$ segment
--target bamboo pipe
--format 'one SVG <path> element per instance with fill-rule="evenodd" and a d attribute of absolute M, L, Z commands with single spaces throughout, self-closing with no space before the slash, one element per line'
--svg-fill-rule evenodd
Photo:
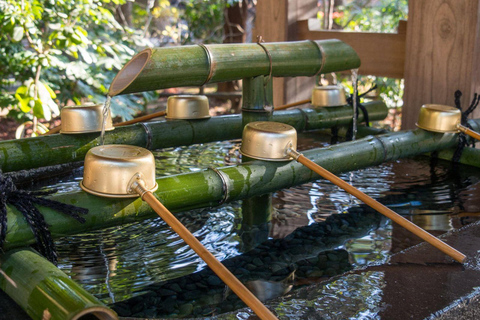
<path fill-rule="evenodd" d="M 135 181 L 132 187 L 141 197 L 144 201 L 148 203 L 155 212 L 196 252 L 206 263 L 210 268 L 241 300 L 257 314 L 260 319 L 269 320 L 278 320 L 276 316 L 258 300 L 258 298 L 243 285 L 235 276 L 202 245 L 178 219 L 147 189 L 141 183 Z"/>
<path fill-rule="evenodd" d="M 458 163 L 475 167 L 480 168 L 480 149 L 473 148 L 469 147 L 465 147 L 462 152 L 462 154 L 458 162 Z M 455 148 L 448 149 L 442 150 L 434 155 L 439 158 L 444 160 L 451 161 L 457 149 Z M 429 156 L 433 156 L 431 153 Z"/>
<path fill-rule="evenodd" d="M 55 319 L 76 320 L 89 317 L 105 320 L 118 319 L 116 313 L 105 305 L 75 282 L 50 262 L 29 248 L 21 248 L 14 250 L 8 251 L 0 256 L 1 258 L 0 288 L 5 292 L 33 319 Z"/>
<path fill-rule="evenodd" d="M 114 127 L 118 127 L 123 126 L 134 124 L 140 122 L 147 121 L 155 118 L 164 116 L 167 112 L 164 110 L 147 115 L 143 116 L 127 121 L 121 122 L 122 123 L 113 124 Z M 48 131 L 44 134 L 42 135 L 48 135 L 52 134 L 57 133 L 61 130 L 61 123 L 60 125 Z"/>
<path fill-rule="evenodd" d="M 303 104 L 310 103 L 311 101 L 311 99 L 304 99 L 306 100 L 302 100 L 292 103 L 280 106 L 274 108 L 274 111 L 277 111 L 286 109 L 291 107 L 298 106 Z"/>
<path fill-rule="evenodd" d="M 455 260 L 461 263 L 465 262 L 466 256 L 421 228 L 411 222 L 377 201 L 320 166 L 307 158 L 296 150 L 288 149 L 287 154 L 295 158 L 300 163 L 304 165 L 308 168 L 359 199 L 369 206 L 411 232 L 438 249 L 451 257 Z"/>
<path fill-rule="evenodd" d="M 318 179 L 319 176 L 298 162 L 276 162 L 254 161 L 245 164 L 218 168 L 219 173 L 209 169 L 171 176 L 162 177 L 157 180 L 159 187 L 155 194 L 171 212 L 178 212 L 197 208 L 218 206 L 220 201 L 236 201 L 294 186 Z M 350 142 L 304 151 L 305 156 L 333 173 L 346 172 L 380 164 L 384 162 L 454 147 L 458 140 L 458 134 L 445 134 L 430 132 L 423 130 L 411 130 L 400 132 L 393 132 L 377 136 L 370 136 Z M 83 224 L 78 224 L 69 217 L 62 215 L 51 209 L 43 207 L 38 207 L 49 226 L 53 238 L 144 220 L 152 217 L 151 208 L 139 199 L 134 201 L 126 199 L 111 199 L 92 196 L 80 191 L 52 195 L 47 198 L 54 200 L 75 205 L 89 209 L 89 214 L 84 216 L 87 221 Z M 30 229 L 23 216 L 12 205 L 7 205 L 8 224 L 5 245 L 5 250 L 30 244 L 35 241 Z M 469 124 L 475 128 L 480 125 L 480 120 L 470 120 Z"/>
<path fill-rule="evenodd" d="M 243 44 L 216 44 L 146 49 L 134 56 L 117 74 L 110 86 L 108 95 L 113 96 L 122 94 L 185 86 L 201 86 L 207 83 L 214 83 L 255 77 L 270 74 L 270 59 L 262 47 L 254 43 Z M 360 60 L 357 54 L 350 46 L 339 40 L 326 40 L 314 41 L 307 40 L 292 42 L 275 42 L 262 44 L 271 55 L 271 75 L 275 77 L 308 76 L 313 76 L 319 73 L 324 73 L 354 69 L 360 67 Z"/>
<path fill-rule="evenodd" d="M 154 113 L 140 117 L 127 121 L 115 124 L 112 125 L 115 127 L 117 127 L 129 125 L 150 120 L 155 118 L 164 116 L 166 113 L 166 111 L 161 111 Z M 307 99 L 281 106 L 275 107 L 275 111 L 283 110 L 292 107 L 297 106 L 311 102 L 311 99 Z M 61 125 L 60 125 L 41 135 L 48 135 L 52 134 L 57 133 L 61 130 Z"/>
<path fill-rule="evenodd" d="M 151 150 L 161 148 L 172 147 L 240 138 L 242 133 L 242 116 L 238 114 L 213 117 L 207 120 L 197 121 L 180 120 L 170 121 L 164 120 L 122 127 L 105 133 L 105 144 L 126 144 L 140 146 Z M 88 133 L 75 135 L 52 135 L 24 139 L 0 141 L 0 168 L 3 172 L 16 171 L 77 161 L 83 161 L 87 151 L 99 144 L 99 133 Z M 353 114 L 352 107 L 347 107 L 312 109 L 297 109 L 274 112 L 273 121 L 286 123 L 292 125 L 299 131 L 327 128 L 334 126 L 350 124 Z M 389 111 L 383 102 L 377 101 L 365 104 L 371 120 L 383 120 Z M 363 120 L 363 113 L 359 114 L 359 121 Z"/>

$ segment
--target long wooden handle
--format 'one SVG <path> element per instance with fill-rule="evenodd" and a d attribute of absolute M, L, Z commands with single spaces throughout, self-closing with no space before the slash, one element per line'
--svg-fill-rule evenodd
<path fill-rule="evenodd" d="M 140 122 L 146 121 L 151 119 L 164 116 L 166 113 L 165 109 L 164 111 L 161 111 L 147 115 L 140 117 L 127 121 L 119 123 L 113 125 L 114 127 L 118 127 L 127 125 L 134 124 Z"/>
<path fill-rule="evenodd" d="M 285 109 L 296 106 L 308 103 L 312 102 L 311 101 L 311 99 L 305 99 L 300 101 L 288 104 L 276 107 L 274 107 L 274 111 L 282 110 Z"/>
<path fill-rule="evenodd" d="M 352 186 L 332 173 L 313 162 L 300 154 L 295 154 L 296 160 L 318 174 L 359 199 L 371 207 L 421 238 L 457 261 L 461 263 L 465 262 L 466 256 L 442 241 L 393 211 L 356 188 Z"/>
<path fill-rule="evenodd" d="M 133 124 L 140 122 L 146 121 L 151 119 L 164 116 L 166 113 L 166 111 L 160 111 L 155 113 L 154 113 L 140 117 L 127 121 L 119 123 L 113 125 L 114 127 L 118 127 Z M 48 135 L 52 134 L 57 133 L 61 130 L 61 125 L 60 125 L 56 127 L 43 134 L 44 135 Z"/>
<path fill-rule="evenodd" d="M 480 140 L 480 134 L 464 126 L 460 125 L 458 125 L 458 129 L 462 132 L 477 140 Z"/>
<path fill-rule="evenodd" d="M 220 278 L 229 286 L 231 290 L 257 314 L 260 319 L 273 320 L 278 318 L 267 308 L 219 261 L 202 245 L 178 219 L 164 207 L 162 203 L 158 201 L 150 191 L 143 192 L 142 199 L 147 202 L 158 215 L 206 262 L 206 263 L 217 275 Z"/>

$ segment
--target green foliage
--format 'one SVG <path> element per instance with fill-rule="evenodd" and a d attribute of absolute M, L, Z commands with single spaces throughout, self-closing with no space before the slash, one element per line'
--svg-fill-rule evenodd
<path fill-rule="evenodd" d="M 406 20 L 408 13 L 408 0 L 400 0 L 392 1 L 384 0 L 371 2 L 371 0 L 353 1 L 345 1 L 345 5 L 337 7 L 335 17 L 334 21 L 338 28 L 346 30 L 373 32 L 396 32 L 400 20 Z M 358 82 L 359 94 L 376 84 L 378 88 L 377 92 L 379 96 L 386 104 L 390 109 L 400 109 L 403 105 L 403 98 L 404 86 L 403 79 L 396 79 L 383 77 L 367 76 L 359 76 Z M 353 92 L 351 78 L 340 76 L 341 82 Z"/>
<path fill-rule="evenodd" d="M 86 100 L 100 103 L 104 101 L 108 86 L 118 70 L 130 59 L 135 52 L 132 48 L 148 45 L 141 37 L 141 32 L 122 27 L 115 19 L 111 11 L 117 6 L 123 4 L 127 0 L 0 0 L 0 108 L 10 107 L 30 118 L 35 117 L 49 120 L 51 116 L 59 114 L 59 107 L 72 101 L 79 104 Z M 117 97 L 112 105 L 112 113 L 128 120 L 137 111 L 140 105 L 137 97 Z"/>
<path fill-rule="evenodd" d="M 201 39 L 206 43 L 221 43 L 223 39 L 223 31 L 224 11 L 229 2 L 221 0 L 206 0 L 202 1 L 188 0 L 185 7 L 185 18 L 189 27 L 189 35 L 190 41 L 197 39 Z M 208 20 L 208 24 L 204 23 Z"/>
<path fill-rule="evenodd" d="M 336 15 L 335 23 L 345 30 L 380 32 L 395 32 L 400 20 L 406 20 L 408 11 L 408 0 L 400 0 L 392 1 L 386 0 L 376 1 L 371 4 L 372 0 L 354 1 L 346 1 L 346 4 L 338 7 L 338 11 L 342 13 Z"/>

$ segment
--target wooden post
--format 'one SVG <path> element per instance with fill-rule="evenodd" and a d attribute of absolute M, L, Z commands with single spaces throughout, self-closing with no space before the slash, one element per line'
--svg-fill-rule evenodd
<path fill-rule="evenodd" d="M 297 21 L 315 17 L 317 13 L 317 0 L 262 0 L 257 3 L 256 10 L 255 29 L 252 41 L 255 42 L 257 35 L 262 35 L 266 42 L 278 41 L 297 40 Z M 311 77 L 299 77 L 295 78 L 274 78 L 273 89 L 274 87 L 274 105 L 277 106 L 305 99 L 310 98 L 314 79 Z"/>
<path fill-rule="evenodd" d="M 298 39 L 298 30 L 297 21 L 316 17 L 318 11 L 317 0 L 288 0 L 288 36 L 286 40 L 293 41 Z M 314 77 L 296 77 L 294 78 L 285 78 L 285 86 L 284 102 L 281 104 L 291 103 L 306 99 L 311 99 L 312 90 L 315 83 Z"/>
<path fill-rule="evenodd" d="M 255 28 L 252 35 L 252 42 L 257 42 L 256 36 L 261 35 L 266 42 L 287 41 L 287 16 L 288 0 L 262 0 L 257 3 L 256 9 Z M 282 105 L 284 102 L 284 78 L 273 78 L 273 101 L 274 105 Z"/>
<path fill-rule="evenodd" d="M 409 16 L 408 20 L 405 65 L 405 83 L 404 106 L 402 112 L 402 129 L 409 129 L 414 128 L 418 117 L 419 110 L 422 104 L 431 103 L 454 105 L 454 94 L 455 90 L 461 90 L 463 94 L 461 102 L 464 110 L 469 106 L 475 92 L 480 93 L 480 30 L 479 21 L 480 11 L 479 0 L 424 0 L 422 1 L 409 1 Z M 476 110 L 472 116 L 477 118 L 480 114 L 480 110 Z"/>

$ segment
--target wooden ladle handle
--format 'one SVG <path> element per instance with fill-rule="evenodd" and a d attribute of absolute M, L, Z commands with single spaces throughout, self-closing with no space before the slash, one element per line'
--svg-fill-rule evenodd
<path fill-rule="evenodd" d="M 143 189 L 143 186 L 137 185 L 135 189 L 160 217 L 206 262 L 206 263 L 211 269 L 225 284 L 229 286 L 231 290 L 257 314 L 261 319 L 270 320 L 278 319 L 275 315 L 258 300 L 256 296 L 247 289 L 226 267 L 211 254 L 169 210 L 149 191 Z"/>
<path fill-rule="evenodd" d="M 460 131 L 477 140 L 480 140 L 480 134 L 470 129 L 469 128 L 462 125 L 459 125 L 457 126 Z"/>
<path fill-rule="evenodd" d="M 154 113 L 136 118 L 131 120 L 115 124 L 112 125 L 115 127 L 125 126 L 127 125 L 134 124 L 140 122 L 146 121 L 151 119 L 164 116 L 166 113 L 166 111 L 161 111 Z M 52 134 L 57 133 L 61 130 L 61 123 L 60 125 L 54 128 L 53 128 L 44 134 L 42 135 L 48 135 Z"/>
<path fill-rule="evenodd" d="M 292 103 L 280 106 L 274 107 L 274 111 L 283 110 L 291 107 L 298 106 L 303 104 L 310 103 L 311 101 L 311 99 L 304 99 L 306 100 L 302 100 Z"/>
<path fill-rule="evenodd" d="M 359 199 L 369 206 L 392 220 L 401 226 L 410 231 L 457 261 L 461 263 L 465 262 L 466 256 L 439 239 L 424 230 L 385 206 L 349 184 L 332 173 L 295 151 L 290 150 L 290 154 L 300 163 L 304 165 L 308 168 Z"/>

